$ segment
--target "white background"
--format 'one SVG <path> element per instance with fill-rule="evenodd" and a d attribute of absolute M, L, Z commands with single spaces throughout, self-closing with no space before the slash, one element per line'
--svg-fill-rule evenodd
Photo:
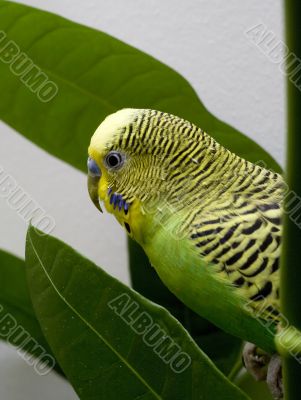
<path fill-rule="evenodd" d="M 283 18 L 282 1 L 278 0 L 189 0 L 185 1 L 177 0 L 46 0 L 25 0 L 20 2 L 54 12 L 73 20 L 104 31 L 156 57 L 174 68 L 189 80 L 209 110 L 222 119 L 239 129 L 262 145 L 283 165 L 284 161 L 285 115 L 285 99 L 284 78 L 278 68 L 246 38 L 243 32 L 262 22 L 279 38 L 283 39 Z M 24 139 L 8 127 L 0 122 L 0 165 L 57 221 L 53 235 L 61 238 L 122 280 L 128 283 L 126 244 L 124 233 L 110 216 L 99 216 L 87 197 L 85 176 L 64 163 L 53 158 Z M 0 400 L 73 399 L 77 398 L 70 387 L 53 374 L 43 378 L 38 377 L 13 351 L 0 344 Z M 10 209 L 4 200 L 0 198 L 0 247 L 23 257 L 26 227 L 21 218 Z"/>

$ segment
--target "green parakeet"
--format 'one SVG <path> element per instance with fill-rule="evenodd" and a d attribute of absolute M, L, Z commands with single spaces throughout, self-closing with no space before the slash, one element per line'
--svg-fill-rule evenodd
<path fill-rule="evenodd" d="M 158 111 L 143 109 L 123 109 L 107 117 L 93 135 L 89 149 L 88 168 L 89 192 L 94 204 L 101 210 L 100 202 L 103 202 L 108 212 L 112 213 L 132 238 L 142 246 L 161 279 L 170 290 L 189 307 L 224 330 L 251 342 L 270 353 L 275 351 L 275 333 L 279 320 L 279 264 L 281 233 L 281 204 L 285 188 L 283 178 L 259 165 L 255 165 L 232 153 L 195 125 L 178 117 Z"/>

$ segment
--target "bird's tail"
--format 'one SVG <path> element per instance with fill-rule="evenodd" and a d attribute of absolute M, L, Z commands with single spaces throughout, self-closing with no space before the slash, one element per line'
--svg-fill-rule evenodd
<path fill-rule="evenodd" d="M 276 348 L 279 354 L 284 357 L 288 357 L 290 356 L 294 358 L 301 364 L 301 332 L 295 327 L 291 325 L 279 328 L 277 333 L 275 336 L 275 342 Z"/>

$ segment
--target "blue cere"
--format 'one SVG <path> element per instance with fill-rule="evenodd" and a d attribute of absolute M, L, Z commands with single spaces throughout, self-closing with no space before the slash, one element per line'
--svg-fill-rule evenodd
<path fill-rule="evenodd" d="M 87 165 L 88 169 L 90 175 L 94 177 L 99 177 L 101 176 L 101 172 L 100 169 L 94 160 L 90 157 L 88 157 Z"/>

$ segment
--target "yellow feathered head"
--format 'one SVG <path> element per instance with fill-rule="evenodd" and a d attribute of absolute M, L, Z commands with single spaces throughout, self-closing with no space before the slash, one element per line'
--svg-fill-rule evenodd
<path fill-rule="evenodd" d="M 188 178 L 200 162 L 199 158 L 202 154 L 202 149 L 210 149 L 212 139 L 201 130 L 189 122 L 173 115 L 157 111 L 144 109 L 123 109 L 109 116 L 103 121 L 94 134 L 89 147 L 88 170 L 88 185 L 91 198 L 97 208 L 101 210 L 100 202 L 103 202 L 107 210 L 115 215 L 118 220 L 129 232 L 137 230 L 143 216 L 165 211 L 168 207 L 169 212 L 173 212 L 175 206 L 179 209 L 181 193 L 188 192 L 183 190 L 183 182 L 189 185 Z"/>

